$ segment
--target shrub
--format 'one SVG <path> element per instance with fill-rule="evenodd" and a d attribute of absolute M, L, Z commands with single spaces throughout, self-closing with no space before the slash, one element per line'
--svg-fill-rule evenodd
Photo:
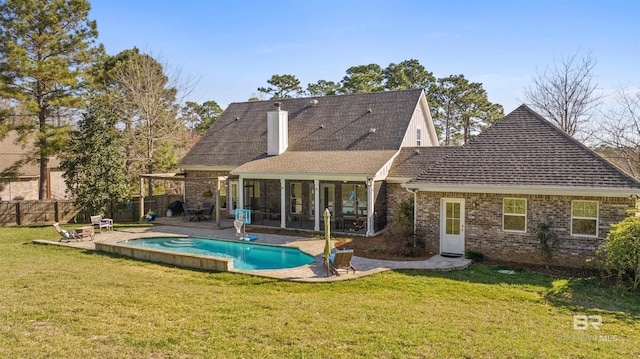
<path fill-rule="evenodd" d="M 484 259 L 484 254 L 480 252 L 472 250 L 465 250 L 465 258 L 470 259 L 474 262 L 482 262 Z"/>
<path fill-rule="evenodd" d="M 554 222 L 548 218 L 546 222 L 540 223 L 536 226 L 536 237 L 540 243 L 541 256 L 546 268 L 548 268 L 548 264 L 550 263 L 557 248 L 558 243 L 558 239 L 557 235 L 554 230 Z"/>
<path fill-rule="evenodd" d="M 413 257 L 423 255 L 424 253 L 424 248 L 418 245 L 417 237 L 414 233 L 414 213 L 413 198 L 408 198 L 399 203 L 397 207 L 394 210 L 394 220 L 390 224 L 385 236 L 389 239 L 389 243 L 392 244 L 392 248 L 389 248 L 392 253 L 399 255 Z"/>
<path fill-rule="evenodd" d="M 640 286 L 640 217 L 632 216 L 625 219 L 619 223 L 611 225 L 611 229 L 605 240 L 598 249 L 599 265 L 601 272 L 606 276 L 614 276 L 620 284 L 629 285 L 634 290 L 638 290 Z"/>

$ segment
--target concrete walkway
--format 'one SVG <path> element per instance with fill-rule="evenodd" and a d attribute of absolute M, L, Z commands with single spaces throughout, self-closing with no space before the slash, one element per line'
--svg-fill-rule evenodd
<path fill-rule="evenodd" d="M 293 268 L 274 270 L 231 270 L 235 272 L 285 280 L 308 282 L 327 282 L 352 279 L 394 269 L 462 270 L 466 268 L 472 261 L 462 258 L 447 258 L 437 255 L 426 260 L 416 261 L 391 261 L 370 259 L 354 256 L 352 263 L 357 269 L 355 275 L 351 270 L 348 274 L 342 269 L 339 276 L 328 276 L 323 259 L 324 240 L 281 235 L 256 233 L 258 237 L 257 243 L 269 244 L 296 247 L 313 256 L 315 260 L 311 264 Z M 235 228 L 226 228 L 218 230 L 207 228 L 181 227 L 161 225 L 151 227 L 133 228 L 96 234 L 94 241 L 70 242 L 66 243 L 42 240 L 34 240 L 35 243 L 60 245 L 91 250 L 95 250 L 94 242 L 113 243 L 130 239 L 163 236 L 187 236 L 234 240 L 236 236 Z"/>

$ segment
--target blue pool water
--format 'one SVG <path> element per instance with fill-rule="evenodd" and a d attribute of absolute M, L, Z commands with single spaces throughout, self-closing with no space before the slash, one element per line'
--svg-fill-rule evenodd
<path fill-rule="evenodd" d="M 191 254 L 228 258 L 233 259 L 233 268 L 243 270 L 279 269 L 296 267 L 312 263 L 314 258 L 296 248 L 265 245 L 199 238 L 187 237 L 156 237 L 124 241 L 120 243 L 132 246 L 172 251 Z"/>

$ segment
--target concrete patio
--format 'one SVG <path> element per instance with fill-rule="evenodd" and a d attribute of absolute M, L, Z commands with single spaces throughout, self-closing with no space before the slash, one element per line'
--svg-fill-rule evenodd
<path fill-rule="evenodd" d="M 340 270 L 340 276 L 333 275 L 328 277 L 323 258 L 324 240 L 307 238 L 276 234 L 253 233 L 258 235 L 257 243 L 296 247 L 315 257 L 314 263 L 294 268 L 271 270 L 243 270 L 231 269 L 232 272 L 242 273 L 284 280 L 307 282 L 327 282 L 353 279 L 389 270 L 398 269 L 455 270 L 465 269 L 472 261 L 462 258 L 447 258 L 437 255 L 426 260 L 414 261 L 391 261 L 370 259 L 354 256 L 352 263 L 357 269 L 356 273 Z M 224 221 L 220 229 L 214 229 L 215 223 L 208 222 L 184 223 L 184 226 L 176 225 L 157 225 L 150 227 L 130 228 L 110 232 L 96 233 L 94 241 L 86 240 L 79 242 L 61 242 L 42 240 L 34 240 L 35 243 L 60 245 L 91 250 L 95 250 L 95 243 L 114 243 L 130 239 L 164 236 L 188 236 L 232 240 L 237 239 L 235 228 L 224 228 L 231 223 Z"/>

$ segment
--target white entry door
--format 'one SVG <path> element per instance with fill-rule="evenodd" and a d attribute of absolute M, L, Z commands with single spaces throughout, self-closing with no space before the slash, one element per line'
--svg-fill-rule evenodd
<path fill-rule="evenodd" d="M 465 239 L 464 235 L 465 231 L 464 219 L 465 217 L 465 199 L 449 199 L 443 198 L 441 202 L 441 228 L 440 253 L 456 254 L 464 255 Z"/>

